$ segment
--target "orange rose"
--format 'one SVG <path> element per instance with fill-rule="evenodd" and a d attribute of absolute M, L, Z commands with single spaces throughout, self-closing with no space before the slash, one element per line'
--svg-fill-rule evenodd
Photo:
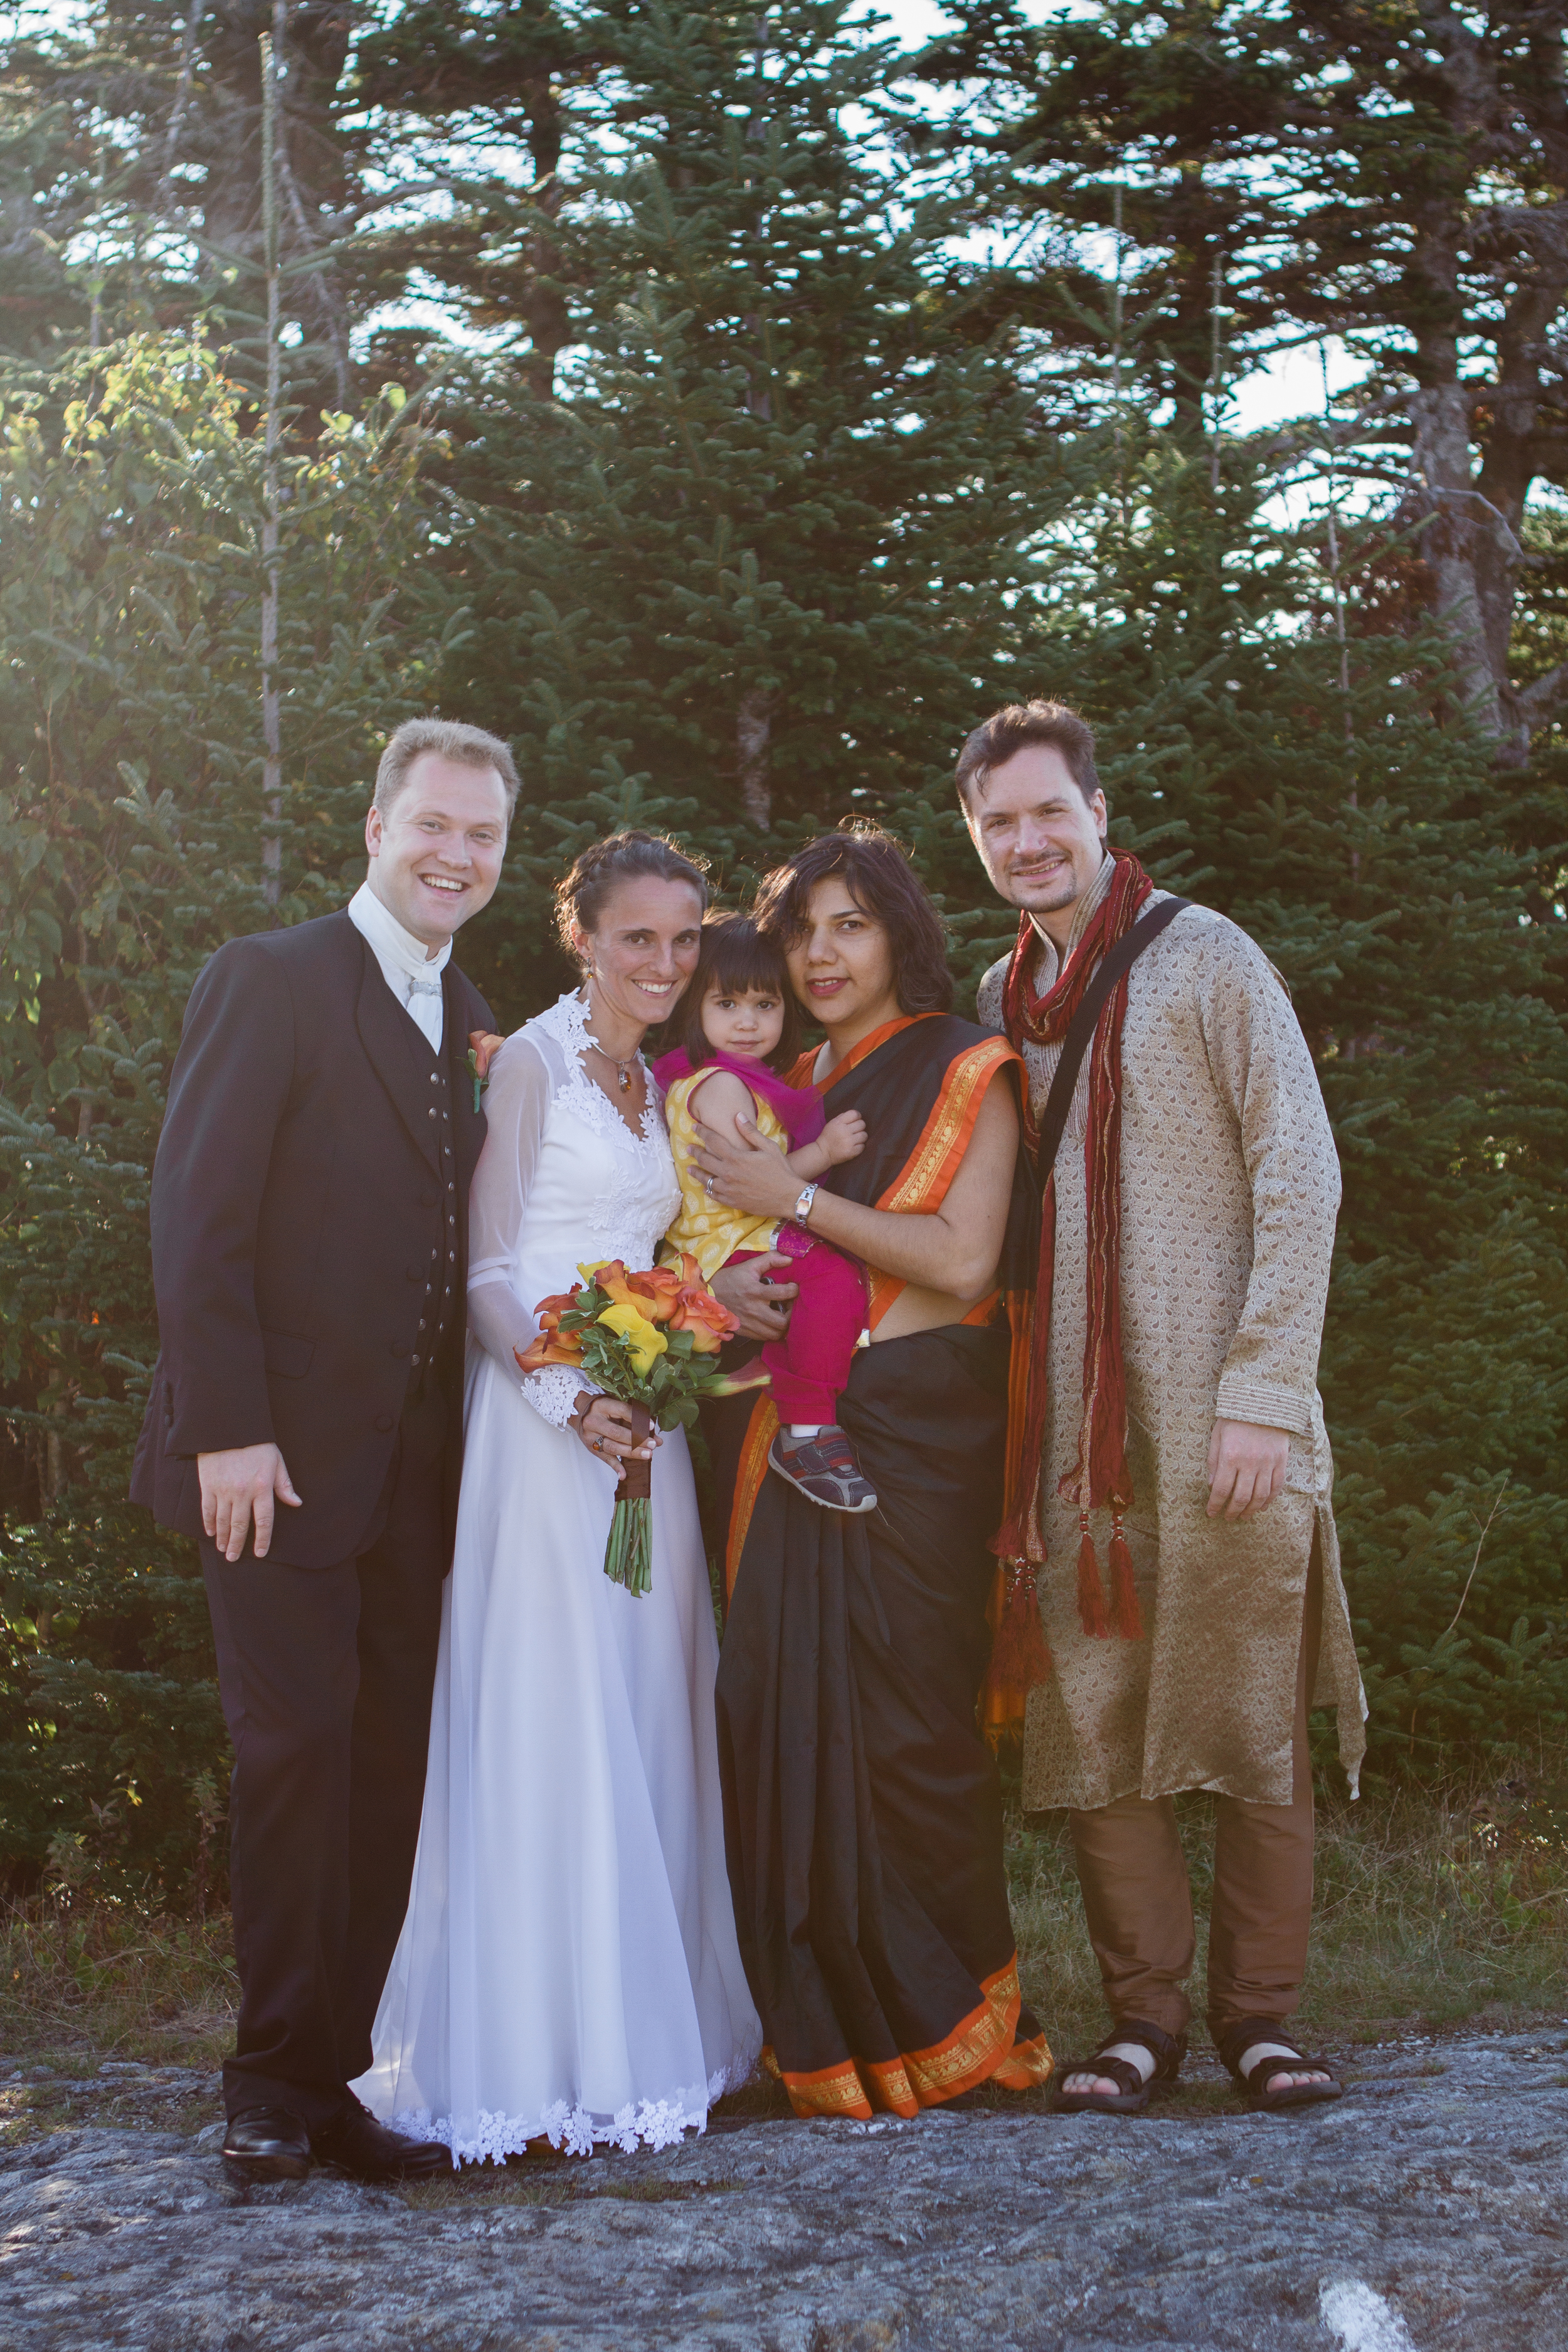
<path fill-rule="evenodd" d="M 628 1276 L 627 1286 L 631 1298 L 640 1308 L 646 1318 L 656 1325 L 668 1322 L 677 1311 L 682 1293 L 682 1277 L 668 1268 L 655 1268 Z"/>
<path fill-rule="evenodd" d="M 469 1033 L 470 1064 L 477 1079 L 482 1082 L 487 1078 L 489 1063 L 505 1042 L 505 1038 L 497 1034 L 476 1031 Z"/>
<path fill-rule="evenodd" d="M 633 1307 L 647 1321 L 663 1325 L 676 1311 L 682 1279 L 666 1268 L 629 1273 L 623 1261 L 606 1261 L 597 1266 L 580 1268 L 586 1279 L 593 1280 L 613 1305 Z"/>
<path fill-rule="evenodd" d="M 705 1285 L 693 1281 L 681 1286 L 678 1307 L 668 1325 L 672 1331 L 690 1331 L 694 1355 L 717 1354 L 723 1341 L 738 1330 L 738 1319 L 723 1307 Z"/>

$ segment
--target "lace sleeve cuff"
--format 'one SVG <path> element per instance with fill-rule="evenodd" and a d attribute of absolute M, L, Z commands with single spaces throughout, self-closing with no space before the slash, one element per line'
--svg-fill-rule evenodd
<path fill-rule="evenodd" d="M 593 1383 L 570 1366 L 548 1366 L 524 1375 L 521 1383 L 523 1395 L 543 1419 L 559 1429 L 568 1428 L 579 1392 L 600 1393 Z"/>

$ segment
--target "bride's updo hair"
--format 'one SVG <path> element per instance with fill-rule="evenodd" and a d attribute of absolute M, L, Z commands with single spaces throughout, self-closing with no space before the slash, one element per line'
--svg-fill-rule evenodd
<path fill-rule="evenodd" d="M 663 835 L 633 827 L 596 841 L 581 853 L 554 889 L 557 932 L 568 955 L 582 961 L 574 934 L 591 935 L 597 929 L 604 909 L 616 888 L 626 882 L 648 877 L 689 883 L 696 892 L 703 912 L 708 908 L 709 887 L 703 866 Z"/>

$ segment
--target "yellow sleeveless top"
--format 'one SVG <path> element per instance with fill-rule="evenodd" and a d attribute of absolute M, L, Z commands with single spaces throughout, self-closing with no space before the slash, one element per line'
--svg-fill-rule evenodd
<path fill-rule="evenodd" d="M 698 1147 L 697 1121 L 689 1108 L 690 1097 L 714 1071 L 710 1065 L 674 1083 L 666 1097 L 666 1114 L 673 1159 L 681 1192 L 681 1207 L 666 1237 L 666 1253 L 671 1259 L 684 1251 L 697 1259 L 705 1282 L 739 1250 L 772 1250 L 779 1232 L 779 1221 L 742 1213 L 710 1198 L 691 1161 Z M 787 1132 L 771 1107 L 752 1097 L 753 1117 L 760 1132 L 788 1150 Z"/>

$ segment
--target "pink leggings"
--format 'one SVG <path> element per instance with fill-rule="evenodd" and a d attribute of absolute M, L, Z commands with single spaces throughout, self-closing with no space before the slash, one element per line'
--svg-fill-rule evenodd
<path fill-rule="evenodd" d="M 777 1249 L 794 1261 L 787 1272 L 777 1270 L 774 1279 L 799 1286 L 786 1336 L 763 1347 L 761 1359 L 770 1373 L 774 1404 L 782 1423 L 825 1424 L 837 1420 L 837 1398 L 847 1381 L 853 1355 L 865 1322 L 867 1280 L 858 1264 L 791 1224 L 782 1228 Z M 762 1253 L 738 1250 L 729 1262 L 738 1264 Z"/>

